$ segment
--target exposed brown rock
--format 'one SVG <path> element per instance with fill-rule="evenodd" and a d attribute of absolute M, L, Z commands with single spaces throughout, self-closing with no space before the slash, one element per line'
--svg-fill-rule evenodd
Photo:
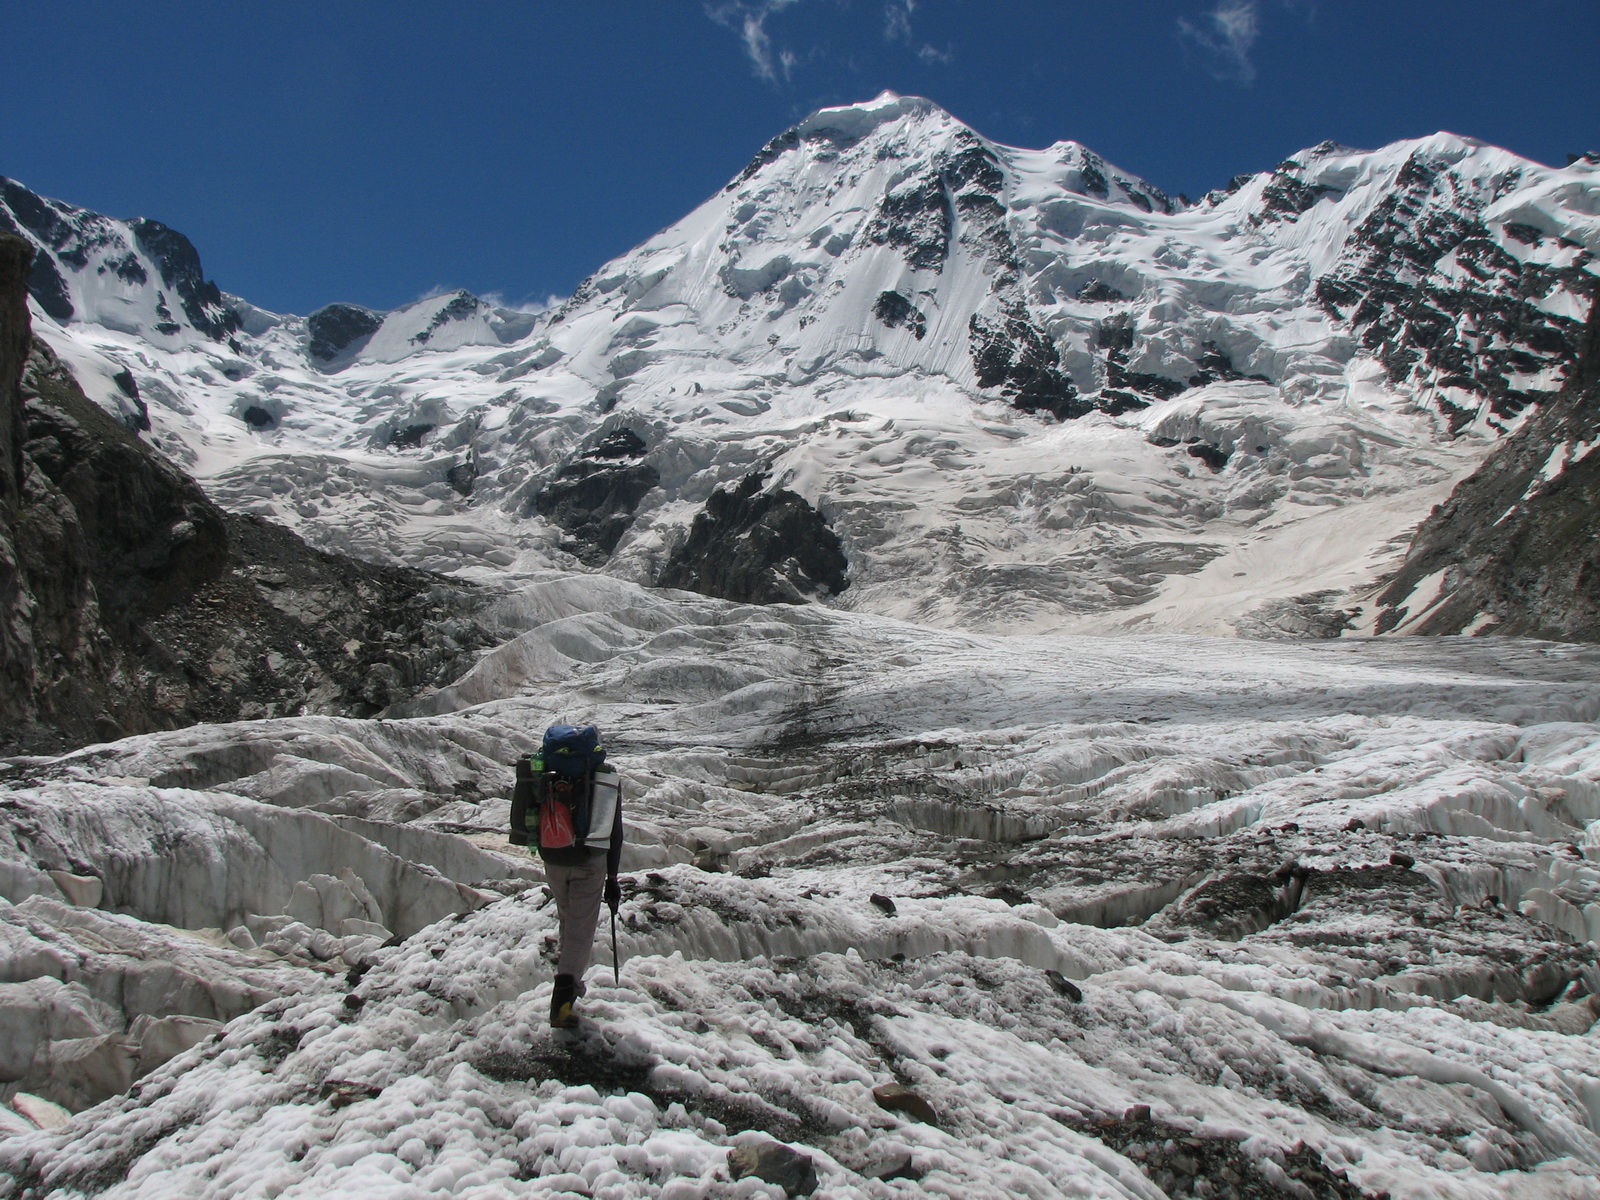
<path fill-rule="evenodd" d="M 878 1106 L 887 1111 L 901 1112 L 915 1120 L 932 1125 L 938 1124 L 937 1115 L 927 1100 L 914 1090 L 902 1084 L 886 1084 L 873 1088 L 873 1097 Z"/>
<path fill-rule="evenodd" d="M 729 1175 L 736 1181 L 751 1176 L 780 1187 L 791 1197 L 810 1195 L 817 1188 L 818 1181 L 812 1158 L 780 1142 L 768 1142 L 763 1144 L 738 1146 L 728 1152 Z"/>
<path fill-rule="evenodd" d="M 26 288 L 32 249 L 19 238 L 0 236 L 0 752 L 60 751 L 83 743 L 194 723 L 312 712 L 364 716 L 459 676 L 488 638 L 467 615 L 478 605 L 477 589 L 430 573 L 378 566 L 312 550 L 286 528 L 222 512 L 190 477 L 86 397 L 69 371 L 30 331 Z"/>
<path fill-rule="evenodd" d="M 1600 461 L 1600 454 L 1585 453 L 1600 437 L 1600 305 L 1593 306 L 1583 339 L 1583 350 L 1562 392 L 1496 449 L 1419 528 L 1402 568 L 1380 597 L 1379 633 L 1414 620 L 1407 632 L 1457 634 L 1467 630 L 1575 641 L 1600 641 Z M 1437 590 L 1426 581 L 1442 572 Z"/>

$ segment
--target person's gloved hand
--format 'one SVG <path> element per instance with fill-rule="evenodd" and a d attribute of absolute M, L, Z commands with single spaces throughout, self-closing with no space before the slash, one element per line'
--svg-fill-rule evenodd
<path fill-rule="evenodd" d="M 608 878 L 605 885 L 604 896 L 605 903 L 609 909 L 615 912 L 621 900 L 621 890 L 619 881 L 615 878 Z"/>

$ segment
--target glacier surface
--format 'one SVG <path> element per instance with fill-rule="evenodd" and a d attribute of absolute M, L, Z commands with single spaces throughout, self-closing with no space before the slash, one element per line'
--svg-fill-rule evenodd
<path fill-rule="evenodd" d="M 1185 1195 L 1200 1161 L 1281 1195 L 1593 1196 L 1600 1164 L 1600 1056 L 1593 1036 L 1600 874 L 1592 864 L 1600 805 L 1600 663 L 1591 649 L 1519 641 L 1390 639 L 1288 644 L 1190 637 L 983 636 L 813 607 L 753 607 L 548 571 L 507 587 L 498 612 L 508 641 L 422 714 L 378 720 L 291 718 L 148 735 L 10 767 L 4 796 L 9 1075 L 80 1115 L 0 1142 L 8 1196 L 688 1196 L 782 1194 L 727 1180 L 729 1148 L 778 1139 L 806 1152 L 829 1196 Z M 631 790 L 619 976 L 592 968 L 586 1041 L 560 1045 L 543 1026 L 555 922 L 535 864 L 504 845 L 508 764 L 551 719 L 596 719 Z M 932 1122 L 878 1106 L 872 1089 L 899 1082 L 926 1100 Z"/>

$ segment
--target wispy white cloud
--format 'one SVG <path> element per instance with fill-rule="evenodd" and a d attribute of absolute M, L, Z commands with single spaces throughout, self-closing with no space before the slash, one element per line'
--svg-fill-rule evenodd
<path fill-rule="evenodd" d="M 560 306 L 568 298 L 551 293 L 541 300 L 531 297 L 516 300 L 508 299 L 503 292 L 491 291 L 483 294 L 481 298 L 488 303 L 496 307 L 529 314 L 538 314 Z"/>
<path fill-rule="evenodd" d="M 912 39 L 911 15 L 915 10 L 915 0 L 887 0 L 885 7 L 885 22 L 884 37 L 886 41 L 903 41 L 909 43 Z"/>
<path fill-rule="evenodd" d="M 917 45 L 912 24 L 912 14 L 916 11 L 918 0 L 886 0 L 884 8 L 884 38 L 886 42 L 905 44 L 924 65 L 947 64 L 954 60 L 954 53 L 948 49 L 942 50 L 927 42 Z"/>
<path fill-rule="evenodd" d="M 1177 22 L 1180 38 L 1199 51 L 1206 69 L 1216 78 L 1248 86 L 1256 79 L 1256 70 L 1251 57 L 1260 29 L 1258 0 L 1222 0 L 1198 24 L 1181 17 Z"/>
<path fill-rule="evenodd" d="M 746 54 L 757 76 L 769 82 L 788 81 L 798 58 L 790 50 L 781 48 L 775 50 L 772 39 L 766 28 L 767 21 L 775 14 L 796 4 L 800 0 L 726 0 L 706 4 L 705 11 L 711 19 L 739 33 Z"/>
<path fill-rule="evenodd" d="M 773 84 L 787 84 L 800 64 L 830 57 L 828 52 L 817 46 L 800 53 L 777 42 L 771 29 L 771 19 L 779 13 L 802 4 L 805 0 L 703 0 L 704 11 L 710 19 L 736 33 L 755 76 Z M 954 60 L 954 52 L 917 40 L 912 19 L 922 0 L 883 0 L 883 40 L 892 45 L 902 45 L 925 65 L 946 64 Z"/>

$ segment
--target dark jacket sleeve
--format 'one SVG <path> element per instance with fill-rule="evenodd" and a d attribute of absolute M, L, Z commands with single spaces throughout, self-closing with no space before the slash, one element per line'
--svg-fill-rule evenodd
<path fill-rule="evenodd" d="M 515 767 L 516 777 L 512 798 L 510 817 L 510 845 L 529 845 L 531 838 L 527 825 L 529 811 L 538 812 L 534 794 L 534 781 L 530 764 L 525 757 L 518 760 Z"/>

